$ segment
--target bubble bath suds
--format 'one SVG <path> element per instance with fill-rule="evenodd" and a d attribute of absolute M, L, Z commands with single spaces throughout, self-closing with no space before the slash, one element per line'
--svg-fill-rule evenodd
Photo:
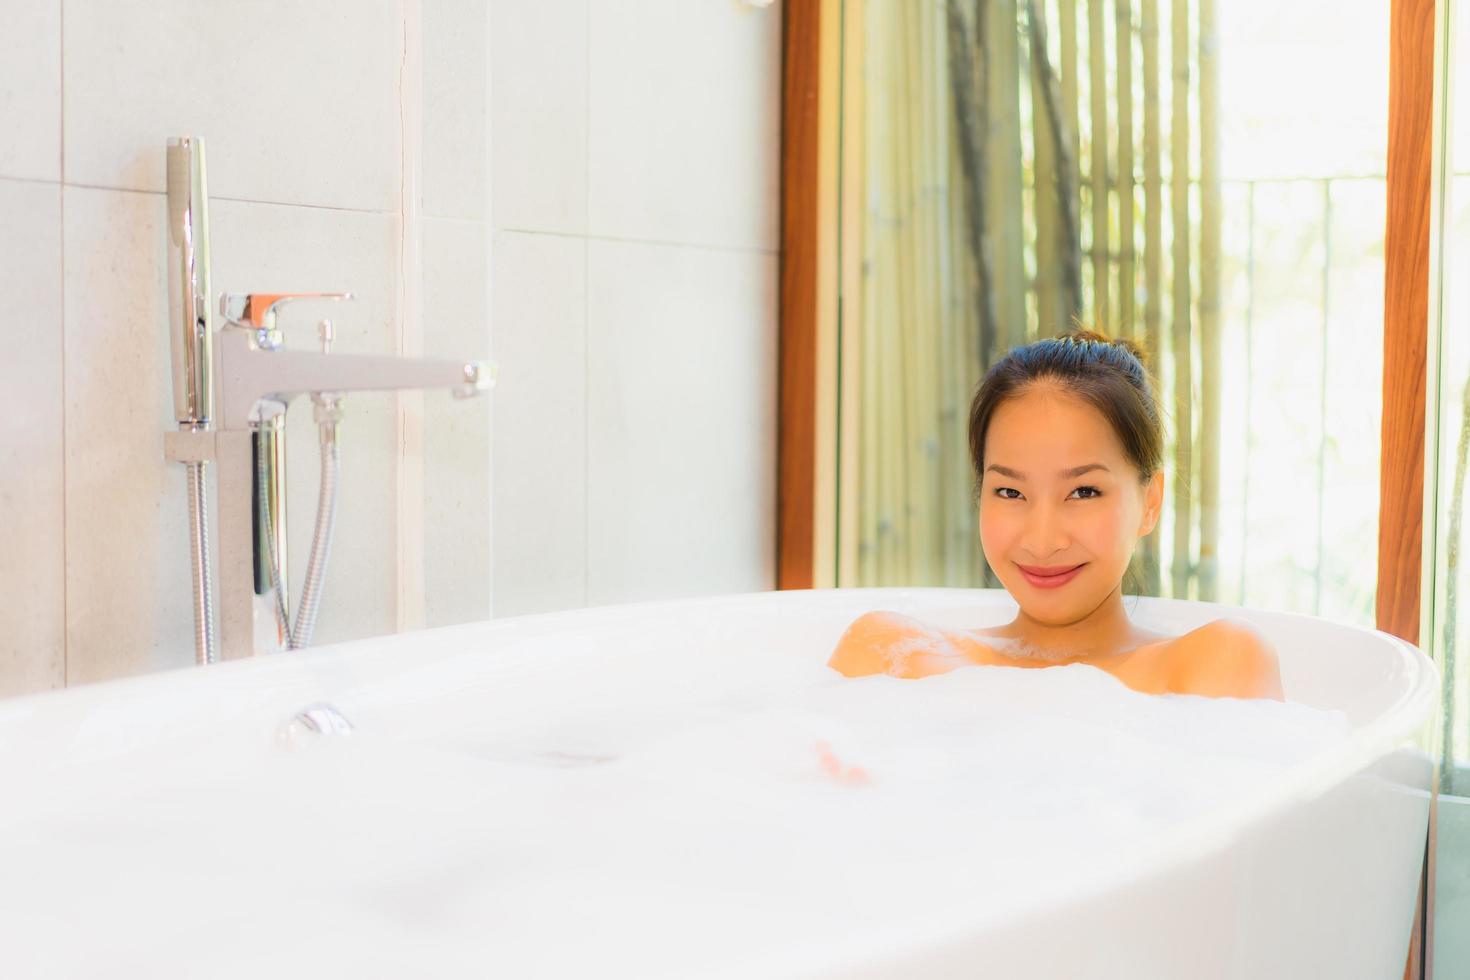
<path fill-rule="evenodd" d="M 695 659 L 676 649 L 651 655 L 631 671 L 592 670 L 592 659 L 548 660 L 525 683 L 558 684 L 553 718 L 543 698 L 516 698 L 510 680 L 493 700 L 471 685 L 418 700 L 366 689 L 337 703 L 359 728 L 355 736 L 297 751 L 266 741 L 246 752 L 199 741 L 154 749 L 147 767 L 97 767 L 78 776 L 47 811 L 0 818 L 0 920 L 45 954 L 50 975 L 112 974 L 164 944 L 180 944 L 213 977 L 325 970 L 375 976 L 452 972 L 471 964 L 483 975 L 685 976 L 723 970 L 747 975 L 774 950 L 843 943 L 959 907 L 1004 917 L 1022 886 L 1065 882 L 1097 856 L 1137 845 L 1241 797 L 1249 788 L 1346 737 L 1344 717 L 1290 703 L 1141 695 L 1095 667 L 969 667 L 921 680 L 841 677 L 825 667 L 758 652 Z M 74 922 L 97 923 L 87 943 L 74 942 Z"/>

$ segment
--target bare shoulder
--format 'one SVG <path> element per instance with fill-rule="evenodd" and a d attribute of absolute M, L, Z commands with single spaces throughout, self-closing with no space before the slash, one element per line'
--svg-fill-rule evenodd
<path fill-rule="evenodd" d="M 849 677 L 886 673 L 902 677 L 918 677 L 941 672 L 972 661 L 963 654 L 956 636 L 928 625 L 911 617 L 888 611 L 875 611 L 861 615 L 845 630 L 828 662 L 828 666 Z"/>
<path fill-rule="evenodd" d="M 850 677 L 862 676 L 887 672 L 889 667 L 889 651 L 894 642 L 913 632 L 919 624 L 909 617 L 886 611 L 873 611 L 859 616 L 844 632 L 828 662 L 829 666 Z"/>
<path fill-rule="evenodd" d="M 1252 623 L 1236 618 L 1224 618 L 1201 626 L 1171 641 L 1167 653 L 1170 663 L 1170 690 L 1174 692 L 1219 697 L 1283 699 L 1278 656 L 1270 641 Z"/>

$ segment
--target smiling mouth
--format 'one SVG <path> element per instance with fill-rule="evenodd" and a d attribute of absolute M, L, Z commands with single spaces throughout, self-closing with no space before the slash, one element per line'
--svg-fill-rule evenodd
<path fill-rule="evenodd" d="M 1057 588 L 1071 581 L 1087 563 L 1082 563 L 1074 566 L 1056 566 L 1048 568 L 1016 564 L 1016 566 L 1031 585 L 1040 588 Z"/>

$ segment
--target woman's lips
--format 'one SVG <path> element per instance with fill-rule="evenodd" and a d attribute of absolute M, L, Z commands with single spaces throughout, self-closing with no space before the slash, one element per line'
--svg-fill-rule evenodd
<path fill-rule="evenodd" d="M 1082 563 L 1074 566 L 1055 566 L 1046 568 L 1016 564 L 1018 568 L 1029 583 L 1035 587 L 1045 589 L 1059 588 L 1072 580 L 1086 564 Z"/>

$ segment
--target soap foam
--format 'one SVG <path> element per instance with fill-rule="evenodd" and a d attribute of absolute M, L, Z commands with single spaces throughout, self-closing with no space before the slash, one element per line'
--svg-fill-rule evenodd
<path fill-rule="evenodd" d="M 1003 919 L 1019 891 L 1045 881 L 1061 891 L 1090 861 L 1211 813 L 1347 735 L 1343 716 L 1289 703 L 1139 694 L 1093 666 L 969 667 L 915 681 L 882 676 L 849 679 L 815 663 L 759 650 L 698 658 L 672 647 L 616 669 L 587 657 L 551 658 L 498 688 L 449 687 L 405 701 L 367 688 L 336 703 L 359 728 L 353 736 L 294 747 L 265 739 L 241 749 L 239 736 L 159 745 L 140 758 L 79 767 L 53 805 L 0 813 L 0 932 L 15 974 L 143 976 L 163 948 L 210 976 L 327 973 L 364 975 L 679 976 L 750 972 L 777 950 L 841 945 L 961 906 Z M 44 793 L 59 787 L 11 786 L 17 792 Z"/>

